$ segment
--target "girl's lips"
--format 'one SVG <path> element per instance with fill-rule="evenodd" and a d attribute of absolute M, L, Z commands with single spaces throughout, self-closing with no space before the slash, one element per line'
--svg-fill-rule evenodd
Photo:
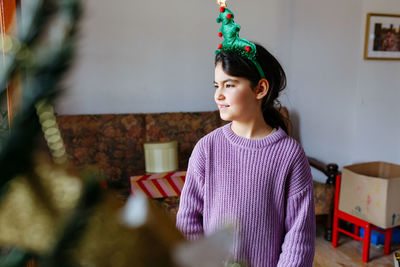
<path fill-rule="evenodd" d="M 218 105 L 219 109 L 229 108 L 228 107 L 230 106 L 228 105 Z"/>

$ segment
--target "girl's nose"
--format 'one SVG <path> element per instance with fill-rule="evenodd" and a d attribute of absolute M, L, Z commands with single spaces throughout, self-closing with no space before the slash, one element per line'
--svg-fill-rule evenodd
<path fill-rule="evenodd" d="M 225 98 L 224 95 L 223 95 L 221 90 L 219 89 L 217 89 L 215 93 L 215 99 L 218 100 L 223 100 Z"/>

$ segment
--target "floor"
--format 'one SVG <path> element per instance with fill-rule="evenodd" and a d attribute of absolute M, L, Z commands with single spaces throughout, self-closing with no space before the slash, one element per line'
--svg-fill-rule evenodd
<path fill-rule="evenodd" d="M 344 235 L 340 235 L 339 244 L 338 248 L 334 248 L 330 242 L 326 241 L 323 237 L 323 227 L 318 224 L 317 228 L 316 250 L 313 267 L 342 267 L 346 266 L 352 267 L 357 266 L 390 267 L 394 267 L 393 253 L 384 256 L 383 247 L 379 248 L 371 244 L 370 253 L 370 261 L 367 263 L 362 262 L 361 255 L 362 257 L 362 242 L 354 240 Z M 400 249 L 400 244 L 392 245 L 392 252 Z"/>

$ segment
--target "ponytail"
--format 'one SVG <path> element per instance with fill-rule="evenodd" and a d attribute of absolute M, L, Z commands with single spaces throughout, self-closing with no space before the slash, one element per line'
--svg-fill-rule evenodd
<path fill-rule="evenodd" d="M 263 106 L 262 107 L 262 111 L 265 122 L 270 126 L 274 128 L 278 128 L 279 127 L 283 129 L 289 136 L 289 129 L 290 123 L 288 118 L 289 117 L 284 115 L 285 109 L 287 113 L 287 109 L 283 107 Z"/>

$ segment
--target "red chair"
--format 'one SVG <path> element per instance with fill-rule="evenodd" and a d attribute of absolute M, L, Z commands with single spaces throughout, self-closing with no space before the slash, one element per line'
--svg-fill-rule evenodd
<path fill-rule="evenodd" d="M 369 262 L 369 254 L 371 235 L 371 231 L 374 230 L 384 234 L 385 236 L 384 250 L 384 254 L 390 254 L 391 243 L 393 228 L 389 228 L 384 230 L 379 229 L 374 225 L 366 221 L 353 216 L 345 212 L 339 210 L 339 199 L 340 193 L 341 175 L 339 174 L 336 178 L 335 200 L 334 207 L 333 232 L 332 243 L 333 247 L 338 247 L 339 232 L 347 235 L 351 237 L 356 240 L 359 240 L 363 242 L 363 247 L 362 262 Z M 339 220 L 343 220 L 354 224 L 354 231 L 355 232 L 351 233 L 343 229 L 339 228 Z M 364 227 L 364 236 L 362 239 L 359 235 L 359 227 Z"/>

